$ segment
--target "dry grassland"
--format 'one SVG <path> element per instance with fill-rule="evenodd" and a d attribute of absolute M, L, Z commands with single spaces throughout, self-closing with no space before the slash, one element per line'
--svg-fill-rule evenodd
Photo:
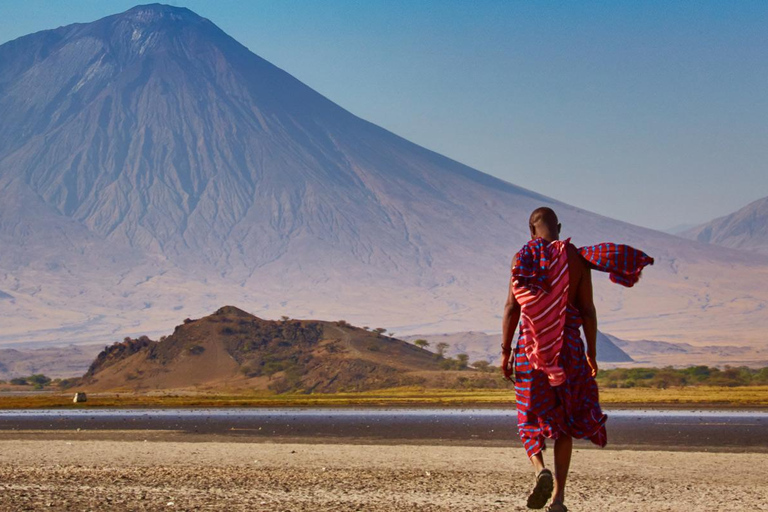
<path fill-rule="evenodd" d="M 512 390 L 448 390 L 413 388 L 398 388 L 357 393 L 309 394 L 272 394 L 263 392 L 250 394 L 204 394 L 189 390 L 142 394 L 132 393 L 113 393 L 91 394 L 86 403 L 72 404 L 72 394 L 50 393 L 0 396 L 0 409 L 71 408 L 183 408 L 270 407 L 337 407 L 360 406 L 370 407 L 387 406 L 435 407 L 496 406 L 508 407 L 515 403 Z M 728 387 L 701 387 L 662 388 L 601 389 L 601 402 L 607 407 L 691 407 L 768 408 L 768 386 Z"/>

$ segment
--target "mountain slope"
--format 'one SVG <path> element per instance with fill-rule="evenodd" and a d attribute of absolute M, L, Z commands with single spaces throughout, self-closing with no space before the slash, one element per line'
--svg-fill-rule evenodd
<path fill-rule="evenodd" d="M 729 215 L 715 219 L 709 222 L 682 232 L 680 236 L 705 243 L 718 245 L 731 248 L 768 254 L 768 197 L 753 202 L 741 209 Z"/>
<path fill-rule="evenodd" d="M 261 316 L 339 317 L 407 332 L 446 332 L 472 329 L 497 330 L 512 254 L 527 240 L 527 216 L 537 206 L 555 207 L 567 233 L 578 245 L 613 240 L 633 244 L 654 256 L 657 263 L 633 290 L 624 290 L 595 278 L 602 325 L 618 336 L 703 342 L 763 343 L 768 329 L 768 291 L 758 284 L 768 276 L 768 258 L 708 247 L 592 214 L 492 177 L 420 147 L 351 114 L 240 45 L 212 23 L 186 9 L 153 4 L 92 22 L 32 34 L 0 46 L 0 249 L 0 290 L 13 298 L 0 300 L 1 341 L 101 341 L 129 334 L 161 334 L 179 316 L 198 316 L 225 303 L 243 304 Z"/>

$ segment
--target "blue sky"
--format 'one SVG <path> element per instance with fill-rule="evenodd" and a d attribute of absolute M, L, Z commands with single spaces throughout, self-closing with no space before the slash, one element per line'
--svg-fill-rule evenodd
<path fill-rule="evenodd" d="M 426 147 L 501 178 L 580 207 L 640 225 L 661 229 L 684 223 L 699 223 L 732 211 L 768 194 L 768 1 L 644 1 L 564 2 L 493 0 L 411 0 L 256 0 L 247 2 L 182 0 L 167 3 L 188 8 L 211 20 L 256 53 L 279 66 L 355 114 Z M 0 0 L 0 43 L 31 32 L 76 22 L 85 22 L 128 9 L 139 2 L 116 0 Z"/>

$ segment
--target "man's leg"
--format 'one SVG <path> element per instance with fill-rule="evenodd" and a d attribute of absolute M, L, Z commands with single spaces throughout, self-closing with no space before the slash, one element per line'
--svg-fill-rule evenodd
<path fill-rule="evenodd" d="M 545 468 L 545 464 L 543 458 L 543 453 L 544 452 L 540 451 L 531 457 L 530 458 L 536 474 L 538 475 Z"/>
<path fill-rule="evenodd" d="M 555 468 L 555 492 L 553 498 L 553 503 L 563 503 L 564 499 L 564 492 L 570 464 L 572 451 L 573 442 L 570 436 L 561 435 L 556 439 L 554 448 Z"/>
<path fill-rule="evenodd" d="M 535 485 L 527 500 L 527 507 L 533 509 L 540 509 L 544 507 L 551 496 L 554 487 L 553 476 L 551 472 L 545 468 L 543 456 L 543 451 L 541 451 L 530 457 L 531 462 L 534 468 L 536 475 L 536 480 Z"/>

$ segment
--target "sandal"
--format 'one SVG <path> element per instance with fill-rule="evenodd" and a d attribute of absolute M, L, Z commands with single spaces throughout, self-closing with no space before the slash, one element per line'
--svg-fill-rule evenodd
<path fill-rule="evenodd" d="M 547 506 L 546 512 L 568 512 L 568 510 L 566 506 L 562 503 L 552 503 L 548 508 Z"/>
<path fill-rule="evenodd" d="M 531 509 L 542 509 L 546 504 L 552 494 L 554 486 L 554 479 L 551 471 L 547 469 L 543 469 L 536 477 L 536 483 L 534 488 L 527 500 L 527 507 Z"/>

